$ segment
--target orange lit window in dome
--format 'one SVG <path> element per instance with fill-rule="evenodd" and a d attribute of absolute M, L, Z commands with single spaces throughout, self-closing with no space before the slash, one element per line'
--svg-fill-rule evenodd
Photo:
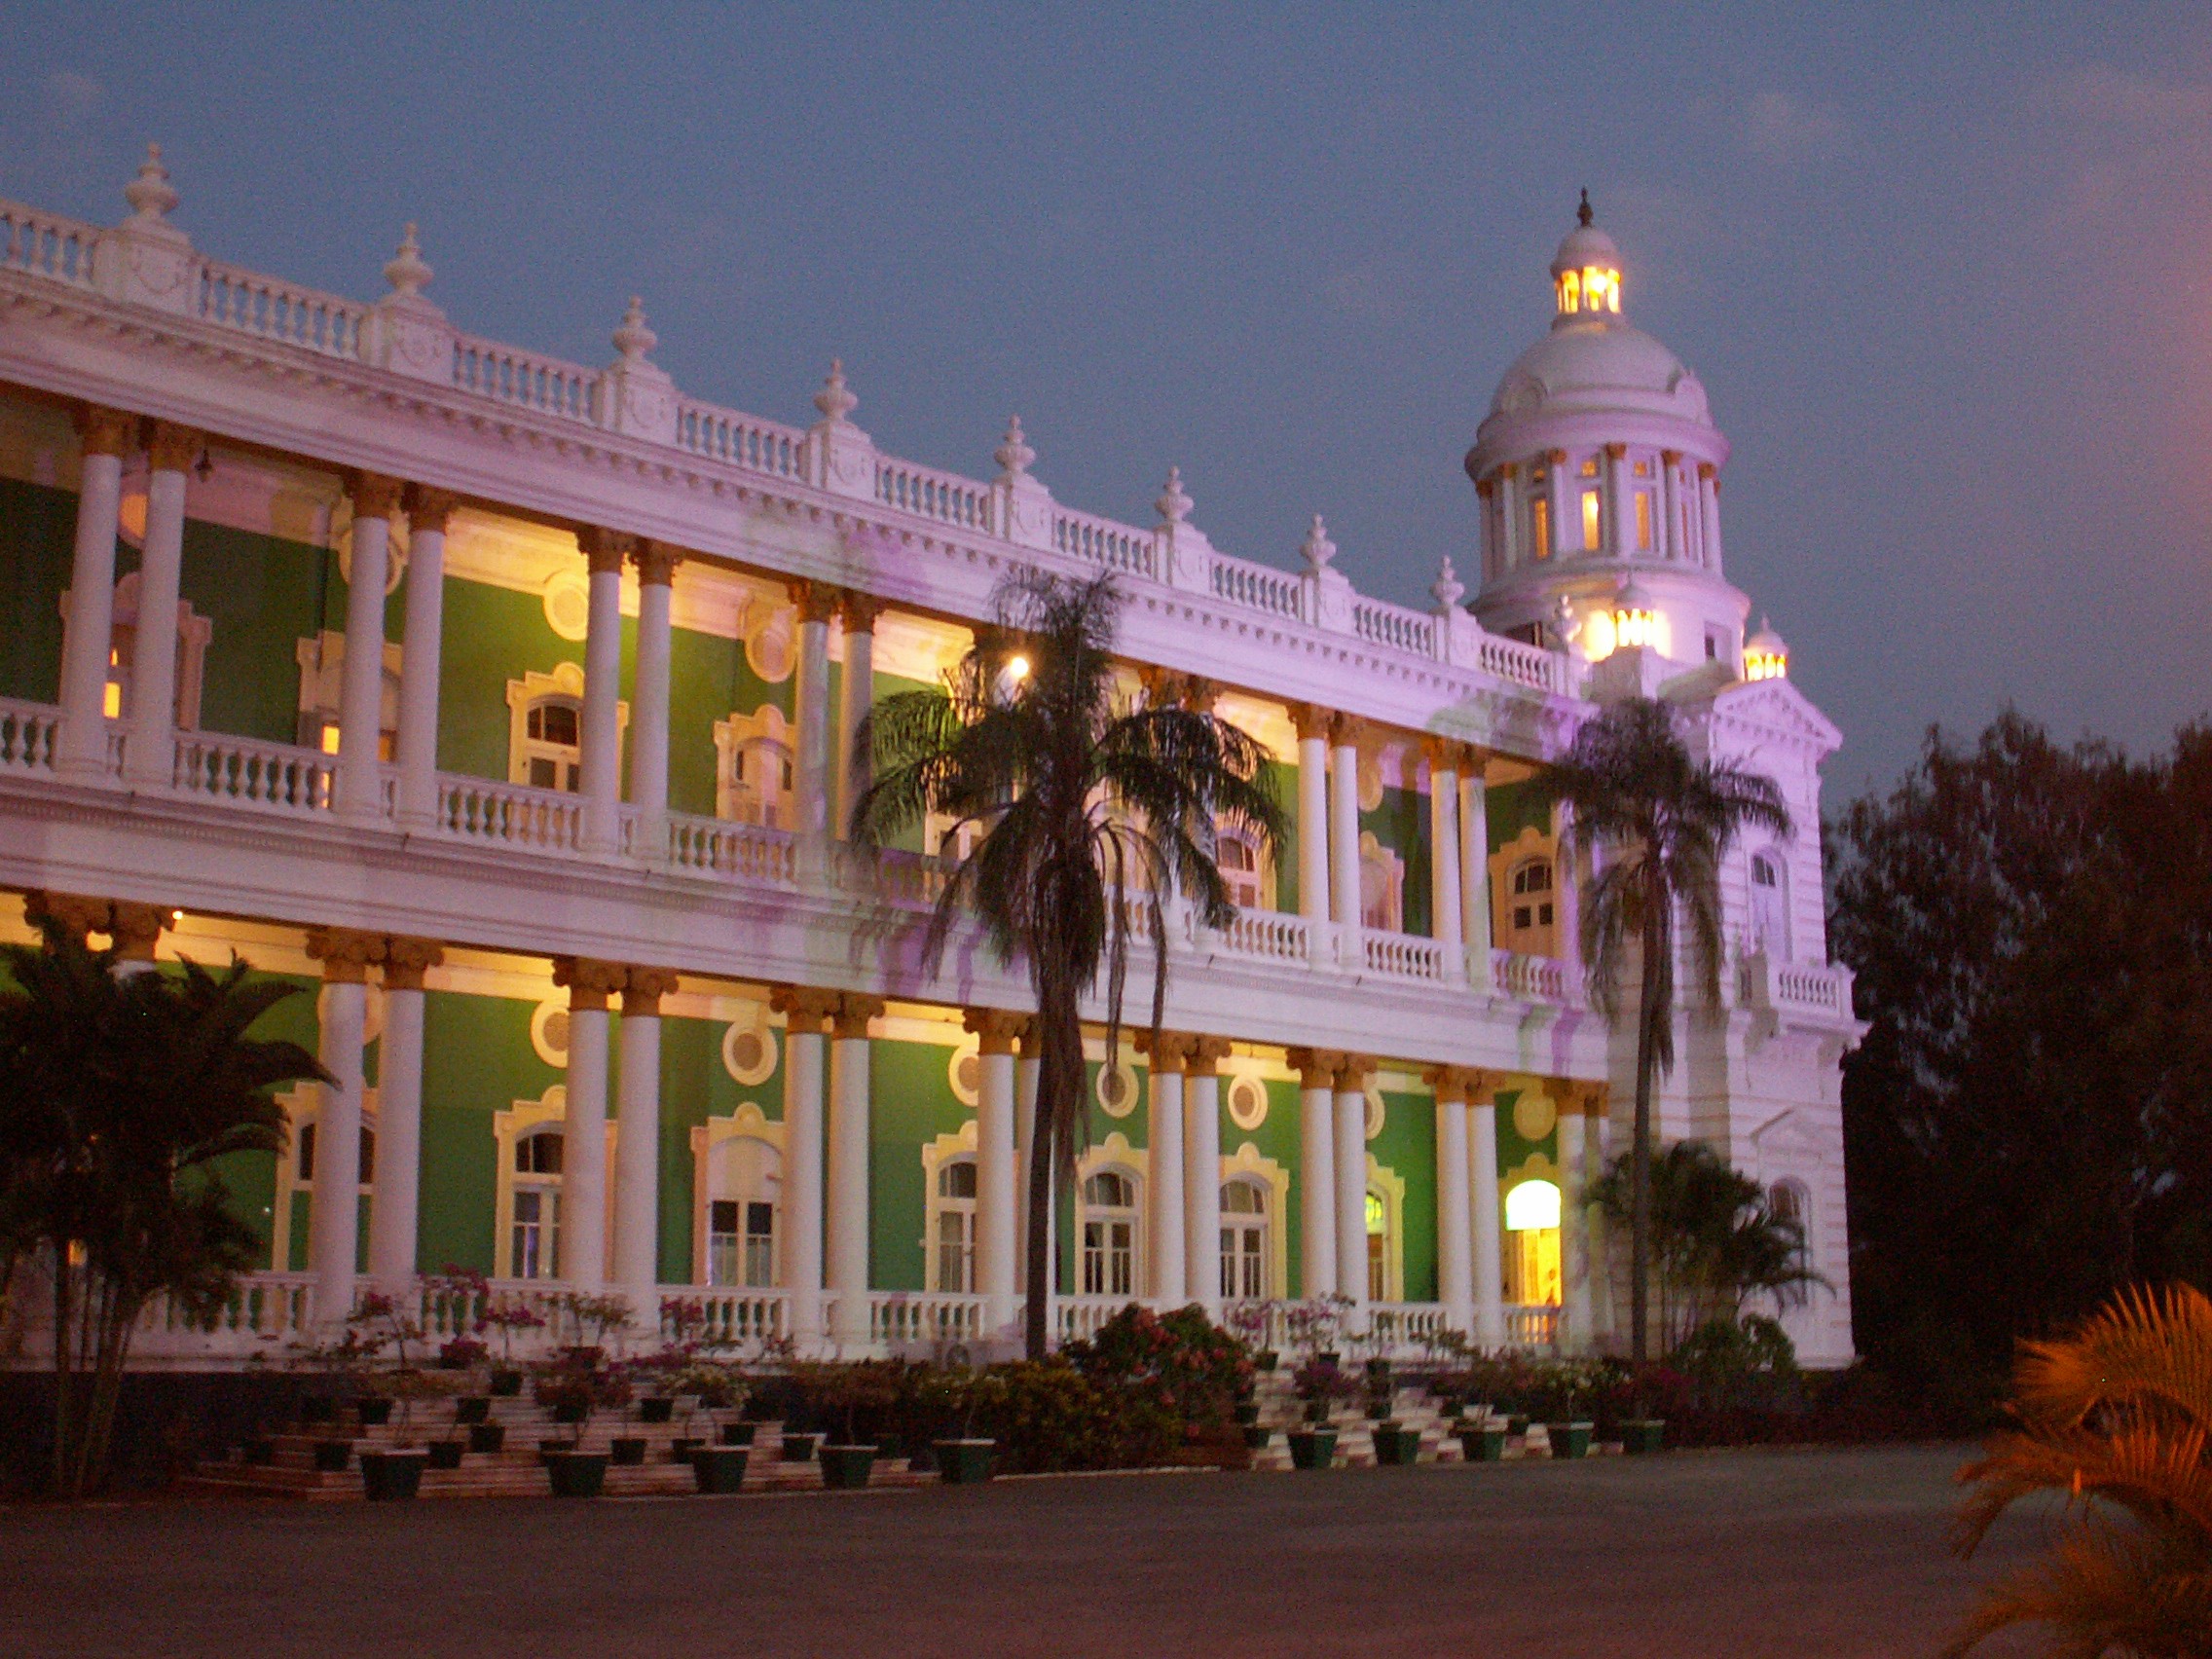
<path fill-rule="evenodd" d="M 1547 498 L 1537 497 L 1530 505 L 1531 545 L 1534 557 L 1540 560 L 1548 558 L 1552 551 L 1550 525 L 1549 502 Z"/>
<path fill-rule="evenodd" d="M 1638 550 L 1647 552 L 1652 549 L 1652 509 L 1651 497 L 1649 491 L 1638 491 L 1635 496 L 1636 541 Z"/>
<path fill-rule="evenodd" d="M 1601 548 L 1602 507 L 1600 492 L 1586 491 L 1581 495 L 1582 544 L 1584 552 L 1596 552 Z"/>

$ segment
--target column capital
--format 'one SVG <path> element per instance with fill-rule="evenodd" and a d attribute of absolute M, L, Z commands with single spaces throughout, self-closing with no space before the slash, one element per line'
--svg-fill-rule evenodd
<path fill-rule="evenodd" d="M 1475 1075 L 1469 1068 L 1454 1065 L 1444 1065 L 1427 1069 L 1422 1077 L 1432 1088 L 1437 1104 L 1467 1103 L 1470 1078 Z"/>
<path fill-rule="evenodd" d="M 384 941 L 382 981 L 386 989 L 420 990 L 424 988 L 425 970 L 443 963 L 443 945 L 436 941 L 409 937 L 391 936 Z"/>
<path fill-rule="evenodd" d="M 854 590 L 843 590 L 838 602 L 838 610 L 846 634 L 872 634 L 878 618 L 887 608 L 887 602 L 875 596 Z"/>
<path fill-rule="evenodd" d="M 1604 1116 L 1609 1095 L 1609 1085 L 1567 1079 L 1554 1080 L 1553 1087 L 1565 1112 L 1588 1117 Z"/>
<path fill-rule="evenodd" d="M 1186 1066 L 1187 1075 L 1195 1078 L 1218 1076 L 1219 1063 L 1230 1055 L 1231 1042 L 1228 1038 L 1198 1034 L 1188 1039 L 1190 1045 Z"/>
<path fill-rule="evenodd" d="M 846 992 L 839 997 L 836 1011 L 832 1017 L 833 1036 L 840 1040 L 866 1040 L 869 1035 L 869 1022 L 884 1013 L 886 1005 L 882 998 Z"/>
<path fill-rule="evenodd" d="M 1616 461 L 1625 458 L 1627 451 L 1627 443 L 1620 441 L 1611 441 L 1604 444 L 1604 452 L 1608 459 Z"/>
<path fill-rule="evenodd" d="M 1185 1072 L 1196 1039 L 1185 1034 L 1162 1030 L 1157 1036 L 1149 1030 L 1139 1030 L 1133 1034 L 1133 1046 L 1139 1054 L 1147 1058 L 1149 1072 L 1155 1075 L 1180 1075 Z"/>
<path fill-rule="evenodd" d="M 641 586 L 672 586 L 674 570 L 686 557 L 683 550 L 672 544 L 645 538 L 637 543 L 632 554 Z"/>
<path fill-rule="evenodd" d="M 1310 703 L 1298 703 L 1290 706 L 1290 712 L 1299 740 L 1327 739 L 1335 712 Z"/>
<path fill-rule="evenodd" d="M 80 436 L 82 454 L 121 457 L 129 453 L 134 444 L 139 424 L 139 417 L 101 405 L 86 404 L 75 411 L 73 423 Z"/>
<path fill-rule="evenodd" d="M 444 534 L 448 528 L 451 515 L 460 506 L 460 497 L 453 492 L 417 485 L 409 488 L 407 503 L 408 521 L 412 532 Z"/>
<path fill-rule="evenodd" d="M 151 903 L 33 890 L 25 895 L 25 920 L 35 928 L 52 923 L 84 943 L 89 933 L 108 934 L 117 956 L 128 961 L 151 962 L 160 933 L 171 925 L 173 911 Z"/>
<path fill-rule="evenodd" d="M 1499 478 L 1509 482 L 1519 478 L 1519 463 L 1512 461 L 1507 461 L 1500 464 L 1496 470 Z"/>
<path fill-rule="evenodd" d="M 1286 1059 L 1291 1068 L 1300 1073 L 1302 1088 L 1333 1088 L 1336 1076 L 1343 1066 L 1346 1056 L 1341 1051 L 1309 1048 L 1291 1048 L 1286 1051 Z"/>
<path fill-rule="evenodd" d="M 1355 1053 L 1346 1053 L 1342 1056 L 1335 1087 L 1339 1092 L 1362 1092 L 1381 1062 L 1374 1056 Z"/>
<path fill-rule="evenodd" d="M 630 535 L 595 526 L 583 526 L 576 531 L 577 542 L 592 574 L 610 572 L 619 574 L 624 563 L 633 553 L 637 544 L 636 538 Z"/>
<path fill-rule="evenodd" d="M 1668 449 L 1663 449 L 1660 453 L 1663 464 L 1672 467 L 1679 464 L 1683 457 L 1679 450 Z"/>
<path fill-rule="evenodd" d="M 985 1054 L 1010 1054 L 1030 1019 L 1028 1015 L 1008 1011 L 989 1009 L 968 1009 L 963 1014 L 963 1028 L 978 1037 L 978 1051 Z"/>
<path fill-rule="evenodd" d="M 1716 467 L 1711 461 L 1700 461 L 1697 467 L 1697 476 L 1702 481 L 1716 481 L 1717 471 Z"/>
<path fill-rule="evenodd" d="M 621 1010 L 625 1017 L 636 1016 L 659 1017 L 661 999 L 677 991 L 680 977 L 673 971 L 632 965 L 625 972 Z"/>
<path fill-rule="evenodd" d="M 571 990 L 571 1010 L 607 1010 L 610 994 L 621 991 L 627 983 L 628 969 L 623 965 L 571 956 L 558 956 L 553 959 L 554 985 Z"/>
<path fill-rule="evenodd" d="M 1486 782 L 1485 769 L 1488 756 L 1486 751 L 1478 745 L 1470 743 L 1460 746 L 1459 775 L 1480 784 Z"/>
<path fill-rule="evenodd" d="M 204 442 L 203 435 L 196 429 L 167 422 L 156 421 L 152 424 L 147 444 L 150 471 L 182 472 L 189 468 Z"/>
<path fill-rule="evenodd" d="M 1480 1068 L 1465 1068 L 1465 1094 L 1470 1105 L 1494 1105 L 1497 1092 L 1507 1080 L 1507 1074 Z"/>
<path fill-rule="evenodd" d="M 407 487 L 402 480 L 372 472 L 359 472 L 351 478 L 349 491 L 356 519 L 382 519 L 387 521 L 398 515 Z"/>
<path fill-rule="evenodd" d="M 797 608 L 799 623 L 826 623 L 837 612 L 842 597 L 842 590 L 832 584 L 804 578 L 794 578 L 787 581 L 786 590 L 791 603 Z"/>
<path fill-rule="evenodd" d="M 322 963 L 325 983 L 365 983 L 367 967 L 383 963 L 387 941 L 384 936 L 359 930 L 330 927 L 310 927 L 306 934 L 306 948 L 309 956 Z"/>
<path fill-rule="evenodd" d="M 1338 711 L 1331 719 L 1330 727 L 1331 742 L 1334 746 L 1357 748 L 1367 734 L 1368 722 L 1363 717 Z"/>
<path fill-rule="evenodd" d="M 1568 459 L 1567 452 L 1562 448 L 1555 448 L 1543 452 L 1546 461 L 1555 467 L 1563 466 Z"/>
<path fill-rule="evenodd" d="M 770 1010 L 786 1016 L 788 1031 L 820 1036 L 838 1009 L 841 999 L 838 992 L 786 984 L 771 987 Z"/>
<path fill-rule="evenodd" d="M 1489 501 L 1495 493 L 1495 484 L 1491 476 L 1487 475 L 1476 480 L 1475 486 L 1479 499 Z"/>
<path fill-rule="evenodd" d="M 1461 771 L 1466 746 L 1458 741 L 1432 735 L 1423 739 L 1423 748 L 1431 772 L 1448 772 L 1456 775 Z"/>

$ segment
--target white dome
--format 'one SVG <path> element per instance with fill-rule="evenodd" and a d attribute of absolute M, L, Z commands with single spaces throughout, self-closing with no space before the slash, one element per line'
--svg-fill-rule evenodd
<path fill-rule="evenodd" d="M 1711 426 L 1708 399 L 1701 382 L 1674 353 L 1650 336 L 1616 317 L 1568 317 L 1521 354 L 1502 379 L 1491 406 L 1492 416 L 1611 410 L 1632 410 L 1669 415 Z"/>

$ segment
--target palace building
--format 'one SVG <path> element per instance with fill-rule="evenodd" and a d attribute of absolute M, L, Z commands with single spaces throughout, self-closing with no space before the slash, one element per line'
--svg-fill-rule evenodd
<path fill-rule="evenodd" d="M 484 1272 L 518 1296 L 617 1290 L 649 1328 L 664 1298 L 700 1298 L 720 1331 L 850 1355 L 1002 1341 L 1018 1327 L 1029 1098 L 1027 981 L 968 938 L 926 973 L 918 928 L 943 879 L 942 825 L 885 854 L 845 843 L 853 730 L 874 698 L 937 681 L 969 645 L 1001 577 L 1023 567 L 1120 578 L 1128 696 L 1200 699 L 1262 742 L 1295 829 L 1277 853 L 1228 838 L 1221 858 L 1242 911 L 1220 933 L 1170 907 L 1166 1035 L 1109 1056 L 1093 1032 L 1089 1144 L 1055 1214 L 1055 1330 L 1076 1336 L 1131 1300 L 1209 1308 L 1340 1292 L 1382 1345 L 1457 1329 L 1482 1346 L 1604 1352 L 1626 1342 L 1625 1253 L 1586 1192 L 1628 1136 L 1635 1042 L 1590 1008 L 1576 955 L 1576 888 L 1541 781 L 1582 721 L 1611 698 L 1667 697 L 1696 751 L 1771 774 L 1800 829 L 1732 847 L 1721 879 L 1728 954 L 1718 1016 L 1684 1013 L 1656 1110 L 1662 1138 L 1708 1141 L 1803 1222 L 1822 1290 L 1787 1320 L 1808 1364 L 1851 1358 L 1838 1061 L 1858 1036 L 1848 973 L 1826 959 L 1818 769 L 1839 741 L 1722 568 L 1720 473 L 1730 449 L 1683 362 L 1630 323 L 1621 259 L 1585 213 L 1552 263 L 1549 328 L 1504 374 L 1468 451 L 1471 597 L 1445 558 L 1427 609 L 1362 597 L 1317 517 L 1291 570 L 1217 550 L 1171 472 L 1151 524 L 1122 524 L 1056 501 L 1017 419 L 977 479 L 899 461 L 855 420 L 860 400 L 833 365 L 803 426 L 687 397 L 652 360 L 655 337 L 633 299 L 596 367 L 468 335 L 437 306 L 412 227 L 367 304 L 224 263 L 192 244 L 157 149 L 126 190 L 130 216 L 101 227 L 0 201 L 0 935 L 29 940 L 47 915 L 137 961 L 242 959 L 308 990 L 271 1014 L 339 1080 L 288 1094 L 289 1150 L 235 1162 L 229 1184 L 266 1235 L 266 1261 L 214 1330 L 151 1315 L 137 1363 L 200 1370 L 280 1356 L 377 1286 L 409 1298 L 448 1263 Z M 18 1309 L 9 1363 L 37 1363 L 36 1312 Z"/>

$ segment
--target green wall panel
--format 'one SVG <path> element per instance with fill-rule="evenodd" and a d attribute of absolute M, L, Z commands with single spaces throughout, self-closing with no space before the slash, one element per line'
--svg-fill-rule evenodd
<path fill-rule="evenodd" d="M 921 1291 L 925 1284 L 924 1240 L 927 1202 L 921 1159 L 921 1147 L 940 1135 L 954 1133 L 971 1114 L 952 1093 L 947 1073 L 949 1047 L 876 1039 L 870 1043 L 870 1284 L 877 1289 Z"/>
<path fill-rule="evenodd" d="M 76 493 L 0 478 L 0 696 L 48 703 L 57 701 L 62 632 L 60 595 L 69 585 L 77 509 Z"/>
<path fill-rule="evenodd" d="M 497 1178 L 493 1116 L 522 1100 L 537 1099 L 565 1074 L 538 1057 L 528 1037 L 535 1002 L 431 990 L 425 997 L 424 1086 L 418 1261 L 424 1272 L 435 1272 L 449 1263 L 489 1272 L 494 1270 Z"/>
<path fill-rule="evenodd" d="M 302 543 L 188 519 L 183 543 L 180 594 L 211 626 L 202 686 L 201 724 L 208 730 L 280 743 L 297 742 L 300 679 L 297 646 L 325 628 L 343 631 L 345 599 L 334 554 Z"/>
<path fill-rule="evenodd" d="M 1402 1298 L 1410 1302 L 1435 1301 L 1437 1297 L 1435 1117 L 1432 1097 L 1425 1093 L 1383 1091 L 1384 1117 L 1382 1131 L 1367 1147 L 1375 1159 L 1406 1183 L 1401 1211 Z"/>
<path fill-rule="evenodd" d="M 690 1139 L 692 1129 L 713 1118 L 731 1118 L 744 1103 L 756 1104 L 768 1122 L 781 1122 L 783 1093 L 782 1046 L 778 1040 L 778 1068 L 758 1085 L 738 1085 L 721 1061 L 721 1046 L 726 1021 L 667 1017 L 662 1021 L 657 1272 L 662 1283 L 692 1282 L 695 1161 Z"/>

